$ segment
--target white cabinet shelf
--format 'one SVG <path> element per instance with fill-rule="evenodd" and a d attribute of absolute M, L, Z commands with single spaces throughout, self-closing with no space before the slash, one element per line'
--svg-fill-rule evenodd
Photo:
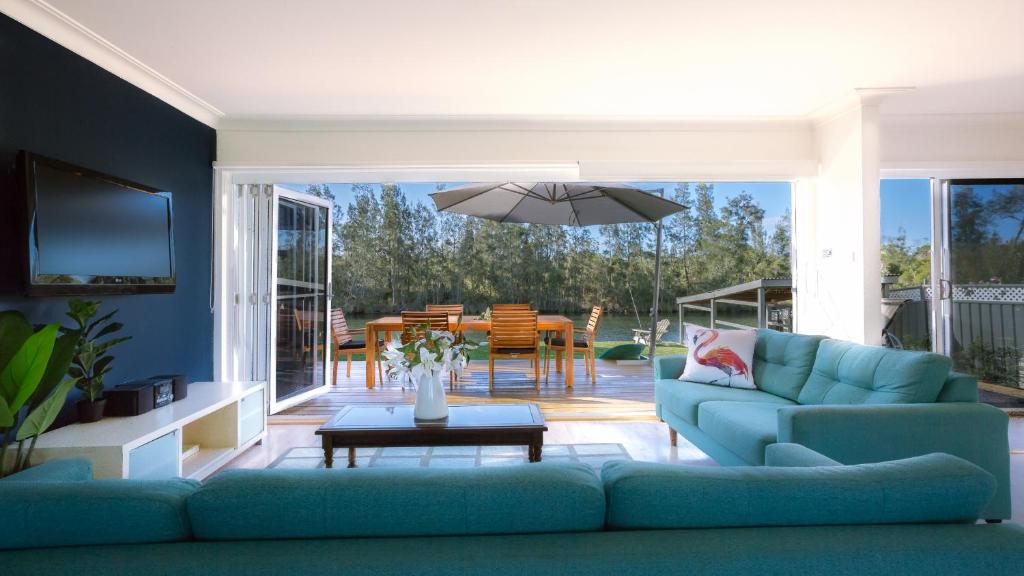
<path fill-rule="evenodd" d="M 61 458 L 78 457 L 92 461 L 95 478 L 159 478 L 173 476 L 203 479 L 264 437 L 266 428 L 265 387 L 263 382 L 197 382 L 189 385 L 187 398 L 139 416 L 106 418 L 96 423 L 74 424 L 48 432 L 39 437 L 33 456 L 33 464 Z M 198 445 L 199 449 L 186 459 L 181 448 L 188 445 Z"/>

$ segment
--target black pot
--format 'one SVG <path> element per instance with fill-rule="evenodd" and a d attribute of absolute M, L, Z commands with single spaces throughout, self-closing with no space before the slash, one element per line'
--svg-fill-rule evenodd
<path fill-rule="evenodd" d="M 104 408 L 106 403 L 106 399 L 99 399 L 92 402 L 85 400 L 81 400 L 76 403 L 79 422 L 85 423 L 98 421 L 103 418 Z"/>

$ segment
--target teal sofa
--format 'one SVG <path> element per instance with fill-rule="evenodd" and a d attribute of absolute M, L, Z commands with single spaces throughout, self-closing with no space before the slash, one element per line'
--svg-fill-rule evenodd
<path fill-rule="evenodd" d="M 4 530 L 0 545 L 0 565 L 5 576 L 106 574 L 131 575 L 268 575 L 325 574 L 362 575 L 571 575 L 710 574 L 867 575 L 874 574 L 983 575 L 1012 573 L 1024 564 L 1024 528 L 1012 523 L 992 525 L 975 522 L 997 489 L 996 479 L 980 467 L 948 454 L 931 454 L 897 461 L 845 466 L 798 444 L 773 444 L 766 449 L 767 467 L 701 467 L 619 461 L 606 463 L 599 475 L 583 465 L 547 463 L 463 470 L 384 469 L 330 470 L 237 470 L 224 472 L 203 483 L 181 479 L 157 481 L 92 480 L 88 463 L 55 461 L 0 481 L 0 513 Z"/>
<path fill-rule="evenodd" d="M 723 466 L 765 465 L 766 448 L 776 443 L 798 443 L 843 464 L 858 464 L 899 459 L 935 452 L 952 454 L 982 467 L 997 479 L 996 493 L 982 514 L 988 520 L 1009 519 L 1011 512 L 1009 474 L 1008 417 L 1002 410 L 979 402 L 975 378 L 951 371 L 951 359 L 941 355 L 861 345 L 814 336 L 759 330 L 754 355 L 755 391 L 678 380 L 685 364 L 685 355 L 657 357 L 654 368 L 657 416 L 669 426 L 673 442 L 678 432 Z"/>

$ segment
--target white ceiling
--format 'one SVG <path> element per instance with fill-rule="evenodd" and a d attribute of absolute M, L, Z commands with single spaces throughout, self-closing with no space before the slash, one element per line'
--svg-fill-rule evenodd
<path fill-rule="evenodd" d="M 58 10 L 230 117 L 387 115 L 705 117 L 804 116 L 862 87 L 915 86 L 915 92 L 890 97 L 882 110 L 903 113 L 1024 113 L 1024 0 L 393 0 L 47 0 Z"/>

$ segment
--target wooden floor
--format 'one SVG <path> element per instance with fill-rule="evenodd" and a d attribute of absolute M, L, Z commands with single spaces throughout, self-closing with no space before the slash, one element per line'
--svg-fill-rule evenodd
<path fill-rule="evenodd" d="M 595 385 L 585 374 L 585 365 L 581 358 L 575 361 L 575 387 L 566 389 L 563 375 L 555 372 L 553 363 L 547 384 L 542 373 L 540 391 L 535 390 L 532 370 L 525 360 L 504 360 L 496 362 L 495 391 L 488 391 L 487 363 L 475 362 L 454 389 L 448 391 L 449 404 L 514 403 L 537 403 L 547 420 L 655 420 L 652 368 L 649 364 L 620 365 L 612 361 L 597 360 L 597 377 Z M 366 389 L 362 363 L 353 364 L 351 378 L 345 378 L 345 365 L 340 363 L 338 384 L 327 393 L 270 418 L 276 423 L 324 421 L 346 405 L 372 403 L 414 403 L 416 394 L 411 390 L 403 391 L 397 383 L 389 382 L 372 390 Z"/>

